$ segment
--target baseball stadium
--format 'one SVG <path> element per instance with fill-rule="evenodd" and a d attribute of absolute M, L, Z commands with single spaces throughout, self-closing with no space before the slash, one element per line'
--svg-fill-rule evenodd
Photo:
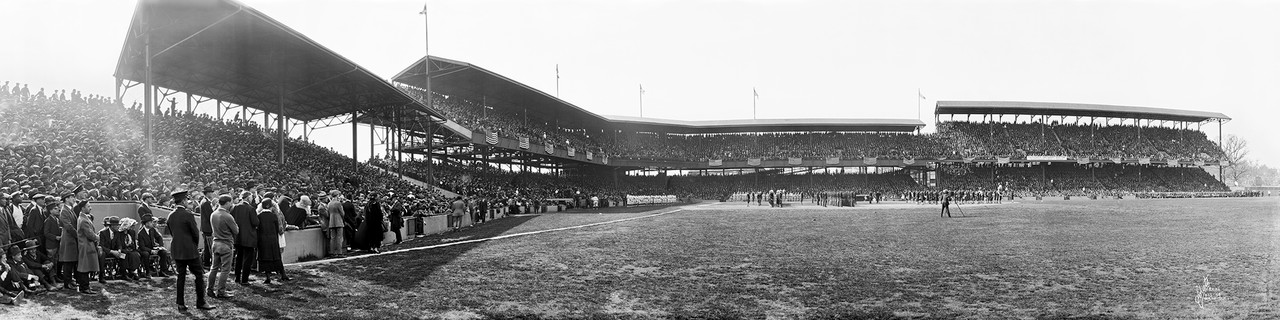
<path fill-rule="evenodd" d="M 1267 191 L 1227 186 L 1223 170 L 1232 164 L 1221 131 L 1233 118 L 1215 111 L 1063 102 L 937 100 L 930 119 L 826 118 L 689 120 L 603 115 L 458 57 L 420 56 L 388 80 L 256 9 L 235 0 L 144 1 L 137 2 L 114 69 L 115 95 L 89 95 L 73 88 L 34 92 L 5 82 L 0 96 L 3 208 L 0 223 L 5 249 L 0 317 L 7 319 L 79 318 L 146 319 L 953 319 L 1263 319 L 1280 317 L 1274 274 L 1279 202 Z M 311 132 L 350 124 L 350 155 L 335 151 Z M 122 102 L 131 91 L 145 96 L 141 103 Z"/>

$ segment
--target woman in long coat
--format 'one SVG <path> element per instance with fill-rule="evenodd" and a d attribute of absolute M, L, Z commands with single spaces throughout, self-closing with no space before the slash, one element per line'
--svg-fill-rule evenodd
<path fill-rule="evenodd" d="M 356 244 L 360 249 L 364 249 L 373 253 L 377 253 L 384 238 L 385 229 L 383 224 L 384 217 L 377 193 L 371 193 L 367 204 L 364 211 L 365 215 L 362 223 L 356 235 Z"/>
<path fill-rule="evenodd" d="M 278 272 L 282 281 L 288 280 L 288 277 L 284 275 L 281 254 L 281 250 L 279 238 L 283 233 L 284 228 L 282 222 L 273 209 L 274 206 L 273 201 L 263 201 L 259 210 L 258 217 L 260 222 L 259 227 L 257 249 L 259 264 L 259 271 L 261 271 L 266 279 L 263 283 L 271 284 L 270 272 Z"/>
<path fill-rule="evenodd" d="M 88 272 L 100 272 L 98 247 L 100 239 L 97 230 L 95 230 L 93 222 L 92 207 L 87 200 L 77 204 L 75 211 L 80 214 L 77 221 L 76 235 L 78 239 L 78 262 L 76 272 L 76 279 L 81 293 L 92 294 L 89 290 Z"/>

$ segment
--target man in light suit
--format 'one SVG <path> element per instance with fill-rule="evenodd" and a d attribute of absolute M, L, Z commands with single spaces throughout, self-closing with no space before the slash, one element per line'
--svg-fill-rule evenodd
<path fill-rule="evenodd" d="M 331 256 L 340 256 L 345 254 L 344 237 L 345 228 L 342 196 L 340 191 L 336 190 L 332 190 L 329 195 L 330 201 L 326 207 L 326 212 L 328 216 L 328 224 L 325 226 L 329 241 L 329 247 L 328 254 Z"/>

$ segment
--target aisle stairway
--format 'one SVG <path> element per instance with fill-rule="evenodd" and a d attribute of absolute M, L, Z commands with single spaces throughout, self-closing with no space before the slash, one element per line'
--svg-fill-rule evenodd
<path fill-rule="evenodd" d="M 459 195 L 448 190 L 435 186 L 431 185 L 427 183 L 410 177 L 406 175 L 400 177 L 405 181 L 413 185 L 425 188 L 430 188 L 434 189 L 441 194 L 447 198 L 451 199 Z M 383 168 L 376 166 L 370 166 L 371 167 L 380 170 L 392 175 L 400 175 L 393 171 Z"/>

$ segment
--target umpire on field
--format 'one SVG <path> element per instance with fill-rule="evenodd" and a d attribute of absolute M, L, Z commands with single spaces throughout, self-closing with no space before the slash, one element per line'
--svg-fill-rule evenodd
<path fill-rule="evenodd" d="M 941 198 L 942 208 L 940 214 L 940 218 L 944 213 L 946 217 L 952 217 L 949 209 L 949 205 L 952 199 L 952 194 L 949 190 L 945 190 L 938 196 Z"/>

